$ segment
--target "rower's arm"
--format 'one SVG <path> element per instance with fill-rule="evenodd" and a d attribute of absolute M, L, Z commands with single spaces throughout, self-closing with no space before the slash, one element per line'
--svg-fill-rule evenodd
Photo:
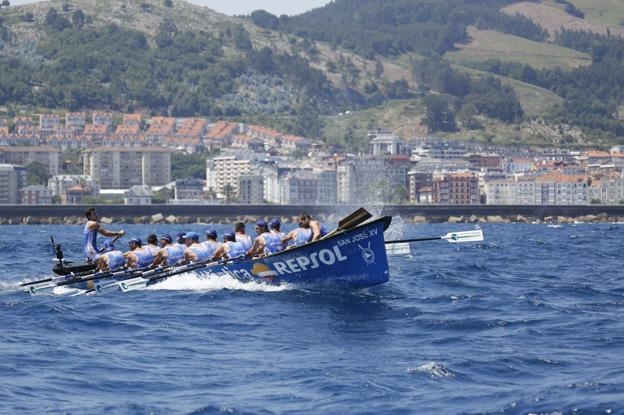
<path fill-rule="evenodd" d="M 321 238 L 321 232 L 320 225 L 318 222 L 314 221 L 312 222 L 310 222 L 310 227 L 312 231 L 313 235 L 311 241 L 315 241 Z"/>
<path fill-rule="evenodd" d="M 247 255 L 251 257 L 252 256 L 254 255 L 262 252 L 266 243 L 266 242 L 263 237 L 259 236 L 254 240 L 254 241 L 253 245 L 247 253 Z"/>
<path fill-rule="evenodd" d="M 281 243 L 285 245 L 290 241 L 295 239 L 296 235 L 296 230 L 294 230 L 290 232 L 283 238 L 282 237 Z"/>
<path fill-rule="evenodd" d="M 120 237 L 124 235 L 125 233 L 126 232 L 122 230 L 118 232 L 109 231 L 98 225 L 98 232 L 104 236 L 107 237 Z"/>
<path fill-rule="evenodd" d="M 219 260 L 220 259 L 224 256 L 225 252 L 225 245 L 221 245 L 215 252 L 213 258 L 211 259 L 215 260 Z"/>
<path fill-rule="evenodd" d="M 152 268 L 155 268 L 162 264 L 165 260 L 166 258 L 162 251 L 159 251 L 155 256 L 152 264 Z"/>

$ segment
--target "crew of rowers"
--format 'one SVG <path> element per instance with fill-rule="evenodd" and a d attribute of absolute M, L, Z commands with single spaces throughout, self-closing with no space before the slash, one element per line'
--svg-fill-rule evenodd
<path fill-rule="evenodd" d="M 179 232 L 174 240 L 170 234 L 164 234 L 159 237 L 153 233 L 148 236 L 144 245 L 140 238 L 132 238 L 128 241 L 129 249 L 126 253 L 116 250 L 111 240 L 105 241 L 103 249 L 98 250 L 96 241 L 98 233 L 108 237 L 119 238 L 124 235 L 124 231 L 112 232 L 106 230 L 99 224 L 96 209 L 90 208 L 85 213 L 88 220 L 84 230 L 85 244 L 85 255 L 88 261 L 97 263 L 97 270 L 116 270 L 124 267 L 135 269 L 166 267 L 184 263 L 204 262 L 240 258 L 255 258 L 270 255 L 323 238 L 328 233 L 326 227 L 321 223 L 312 219 L 309 214 L 303 213 L 298 217 L 299 227 L 286 234 L 281 231 L 281 223 L 279 219 L 273 219 L 268 223 L 262 220 L 257 221 L 255 225 L 256 238 L 252 240 L 245 232 L 245 225 L 242 221 L 235 223 L 233 232 L 222 234 L 223 242 L 219 243 L 216 229 L 207 229 L 205 241 L 200 241 L 200 235 L 195 232 Z"/>

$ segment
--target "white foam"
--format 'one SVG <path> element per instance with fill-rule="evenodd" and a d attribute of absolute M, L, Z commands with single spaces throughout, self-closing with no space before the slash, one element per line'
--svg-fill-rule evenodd
<path fill-rule="evenodd" d="M 454 377 L 455 375 L 452 371 L 440 363 L 436 362 L 430 362 L 415 368 L 408 368 L 408 373 L 415 374 L 421 373 L 431 375 L 429 376 L 437 378 L 448 377 Z"/>
<path fill-rule="evenodd" d="M 190 272 L 184 274 L 178 275 L 165 280 L 164 281 L 146 288 L 148 290 L 198 291 L 208 291 L 231 290 L 269 292 L 278 292 L 293 289 L 293 287 L 287 284 L 276 285 L 253 281 L 249 282 L 243 282 L 230 276 L 222 276 L 211 274 Z"/>
<path fill-rule="evenodd" d="M 53 295 L 64 296 L 73 296 L 80 295 L 86 292 L 86 290 L 77 289 L 75 288 L 70 288 L 65 286 L 61 286 L 59 287 L 55 287 L 52 292 Z"/>

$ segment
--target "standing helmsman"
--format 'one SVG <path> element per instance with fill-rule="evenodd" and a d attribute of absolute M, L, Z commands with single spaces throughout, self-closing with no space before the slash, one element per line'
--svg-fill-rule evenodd
<path fill-rule="evenodd" d="M 85 215 L 88 221 L 87 222 L 84 229 L 84 253 L 87 261 L 91 262 L 95 262 L 98 258 L 101 252 L 97 246 L 97 233 L 104 235 L 102 236 L 119 238 L 125 234 L 123 230 L 116 232 L 108 231 L 101 226 L 98 221 L 98 216 L 95 208 L 89 208 L 85 211 Z"/>

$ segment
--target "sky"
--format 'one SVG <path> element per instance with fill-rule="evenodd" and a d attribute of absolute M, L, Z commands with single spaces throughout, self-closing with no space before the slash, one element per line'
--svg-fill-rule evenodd
<path fill-rule="evenodd" d="M 203 5 L 223 13 L 232 15 L 237 14 L 248 14 L 253 11 L 259 9 L 263 9 L 277 15 L 286 14 L 291 15 L 301 13 L 316 7 L 320 7 L 329 2 L 329 0 L 188 0 L 193 3 Z M 17 5 L 35 2 L 37 0 L 10 0 L 12 5 Z"/>

